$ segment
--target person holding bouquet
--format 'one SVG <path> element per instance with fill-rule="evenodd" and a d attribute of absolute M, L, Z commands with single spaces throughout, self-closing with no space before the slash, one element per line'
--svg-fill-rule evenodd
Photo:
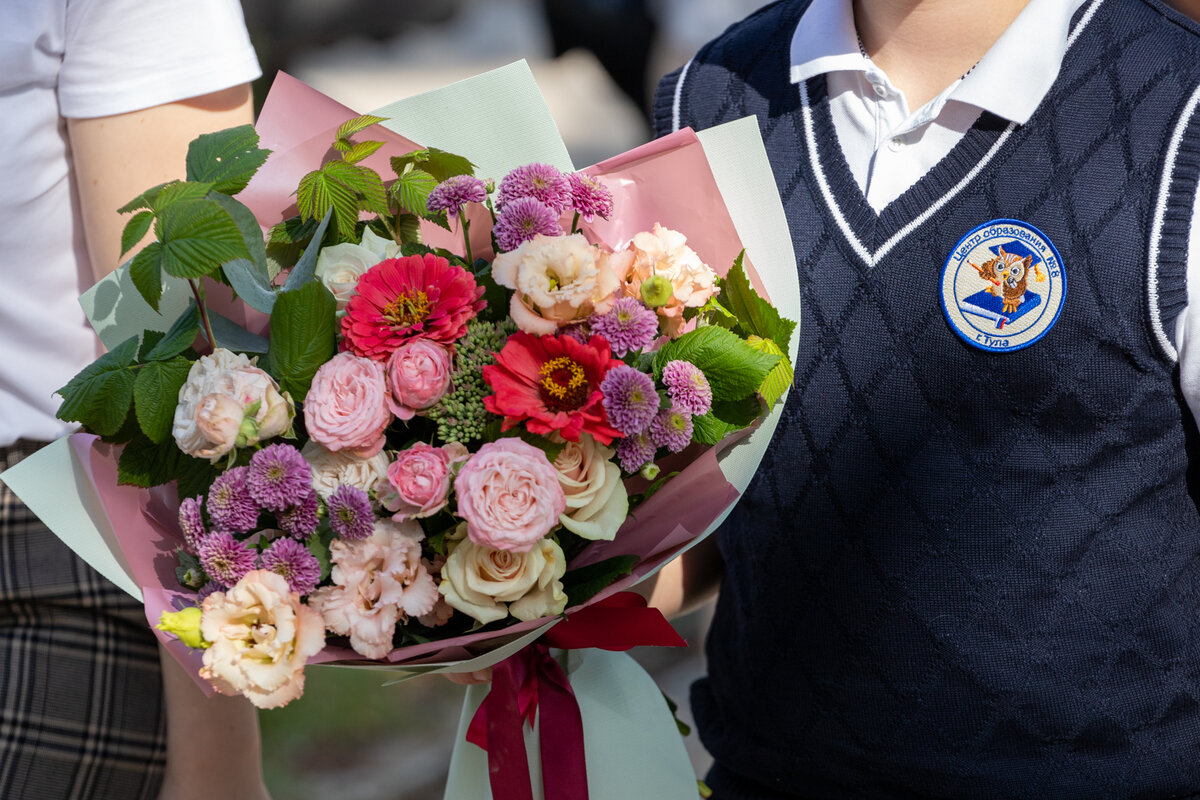
<path fill-rule="evenodd" d="M 655 588 L 660 605 L 679 602 L 681 579 L 697 591 L 724 567 L 708 648 L 709 675 L 693 686 L 692 701 L 702 739 L 716 760 L 709 778 L 715 798 L 1155 798 L 1200 796 L 1200 516 L 1192 486 L 1200 392 L 1196 202 L 1200 163 L 1200 41 L 1195 23 L 1160 2 L 1133 0 L 1001 0 L 984 4 L 917 0 L 783 0 L 733 26 L 660 84 L 655 108 L 658 133 L 757 115 L 792 229 L 805 311 L 794 391 L 754 483 L 715 539 L 719 560 L 694 553 Z"/>
<path fill-rule="evenodd" d="M 0 460 L 7 468 L 68 429 L 55 418 L 55 391 L 95 357 L 97 344 L 77 302 L 78 295 L 117 265 L 123 221 L 116 209 L 149 186 L 181 173 L 187 143 L 200 133 L 252 121 L 248 82 L 260 74 L 236 0 L 204 0 L 198 3 L 136 3 L 119 0 L 14 0 L 0 10 L 5 42 L 0 48 L 0 128 L 6 142 L 0 168 L 6 188 L 2 199 L 0 329 L 6 345 L 0 369 Z M 265 797 L 258 759 L 257 723 L 251 706 L 241 699 L 219 698 L 210 703 L 171 659 L 165 673 L 141 606 L 77 558 L 7 488 L 0 485 L 0 686 L 0 796 L 11 798 L 175 798 L 193 796 Z M 219 758 L 232 788 L 197 781 L 188 769 L 201 758 Z M 167 688 L 172 755 L 164 779 L 165 733 L 161 685 Z"/>

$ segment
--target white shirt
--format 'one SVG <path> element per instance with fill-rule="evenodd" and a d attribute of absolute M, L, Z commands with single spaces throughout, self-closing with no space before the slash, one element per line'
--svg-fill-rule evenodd
<path fill-rule="evenodd" d="M 0 143 L 0 176 L 5 190 L 0 193 L 0 331 L 0 447 L 19 439 L 51 440 L 69 429 L 53 417 L 60 399 L 53 393 L 96 357 L 96 342 L 76 299 L 93 281 L 81 227 L 64 118 L 85 118 L 117 114 L 206 94 L 253 80 L 261 74 L 247 34 L 238 0 L 1 0 L 0 5 Z"/>
<path fill-rule="evenodd" d="M 900 196 L 948 154 L 984 110 L 1017 124 L 1027 123 L 1057 77 L 1067 47 L 1071 17 L 1087 0 L 1031 0 L 976 66 L 919 109 L 910 112 L 903 93 L 892 84 L 885 73 L 862 52 L 854 22 L 851 0 L 814 0 L 799 21 L 791 43 L 791 82 L 798 83 L 825 74 L 830 112 L 840 146 L 853 175 L 869 204 L 878 212 Z M 1197 192 L 1189 243 L 1187 278 L 1189 304 L 1175 322 L 1174 342 L 1179 354 L 1182 391 L 1193 416 L 1200 419 L 1200 223 L 1200 196 Z"/>

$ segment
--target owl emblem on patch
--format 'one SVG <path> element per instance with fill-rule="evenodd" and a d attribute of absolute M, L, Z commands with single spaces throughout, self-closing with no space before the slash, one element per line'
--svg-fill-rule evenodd
<path fill-rule="evenodd" d="M 1055 325 L 1066 295 L 1066 278 L 1059 253 L 1047 236 L 1028 223 L 1010 219 L 997 219 L 980 225 L 963 236 L 955 246 L 944 265 L 941 283 L 941 301 L 947 321 L 958 336 L 973 346 L 992 352 L 1004 352 L 1025 348 L 1041 338 Z"/>

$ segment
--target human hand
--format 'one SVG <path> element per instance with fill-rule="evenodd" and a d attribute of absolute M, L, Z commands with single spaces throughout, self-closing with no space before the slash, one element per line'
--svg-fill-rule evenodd
<path fill-rule="evenodd" d="M 441 673 L 448 681 L 461 685 L 474 685 L 491 682 L 492 668 L 489 667 L 484 669 L 465 673 Z"/>

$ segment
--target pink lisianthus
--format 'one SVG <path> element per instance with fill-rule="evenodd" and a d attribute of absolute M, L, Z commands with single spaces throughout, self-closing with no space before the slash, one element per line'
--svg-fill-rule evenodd
<path fill-rule="evenodd" d="M 416 522 L 400 523 L 385 519 L 376 521 L 374 533 L 369 538 L 356 541 L 334 540 L 330 547 L 333 585 L 320 588 L 309 596 L 309 605 L 320 613 L 328 629 L 339 635 L 348 636 L 353 650 L 368 658 L 382 659 L 391 651 L 396 624 L 409 618 L 428 614 L 434 610 L 439 597 L 437 587 L 421 557 L 420 541 L 424 534 Z"/>
<path fill-rule="evenodd" d="M 310 437 L 332 452 L 347 450 L 362 458 L 370 458 L 381 450 L 385 441 L 384 432 L 392 417 L 388 406 L 385 370 L 381 363 L 343 352 L 321 366 L 314 377 L 304 403 L 305 426 Z"/>
<path fill-rule="evenodd" d="M 231 590 L 209 594 L 202 603 L 201 633 L 212 645 L 204 653 L 201 675 L 223 694 L 241 694 L 261 709 L 284 705 L 302 694 L 304 683 L 303 669 L 309 657 L 317 654 L 324 646 L 324 626 L 318 613 L 301 602 L 299 594 L 289 590 L 287 581 L 279 575 L 264 569 L 247 572 Z"/>
<path fill-rule="evenodd" d="M 634 257 L 629 260 L 614 261 L 614 268 L 628 296 L 641 298 L 641 284 L 653 275 L 664 277 L 670 283 L 671 293 L 665 304 L 655 309 L 663 319 L 663 328 L 670 337 L 678 337 L 684 330 L 683 312 L 685 308 L 702 306 L 714 295 L 717 276 L 686 243 L 687 239 L 683 234 L 663 227 L 657 222 L 652 231 L 635 234 L 628 250 Z"/>
<path fill-rule="evenodd" d="M 450 388 L 452 364 L 451 355 L 447 347 L 425 339 L 412 339 L 396 348 L 388 359 L 387 368 L 389 406 L 396 417 L 402 420 L 409 420 L 419 411 L 435 405 Z"/>
<path fill-rule="evenodd" d="M 344 347 L 357 355 L 383 361 L 406 340 L 419 337 L 450 345 L 465 333 L 467 323 L 487 305 L 482 298 L 484 290 L 468 271 L 432 254 L 384 260 L 370 268 L 359 280 L 356 287 L 357 294 L 349 300 L 341 325 Z"/>
<path fill-rule="evenodd" d="M 454 482 L 459 516 L 468 521 L 468 534 L 473 542 L 498 550 L 526 553 L 555 526 L 566 507 L 565 495 L 558 481 L 558 474 L 542 450 L 516 438 L 505 438 L 483 445 L 462 467 Z"/>
<path fill-rule="evenodd" d="M 393 512 L 393 519 L 398 521 L 431 516 L 446 506 L 451 488 L 451 474 L 453 466 L 467 459 L 469 454 L 461 443 L 452 442 L 439 448 L 420 442 L 400 453 L 387 469 L 387 477 L 376 484 L 376 498 L 383 507 Z"/>

